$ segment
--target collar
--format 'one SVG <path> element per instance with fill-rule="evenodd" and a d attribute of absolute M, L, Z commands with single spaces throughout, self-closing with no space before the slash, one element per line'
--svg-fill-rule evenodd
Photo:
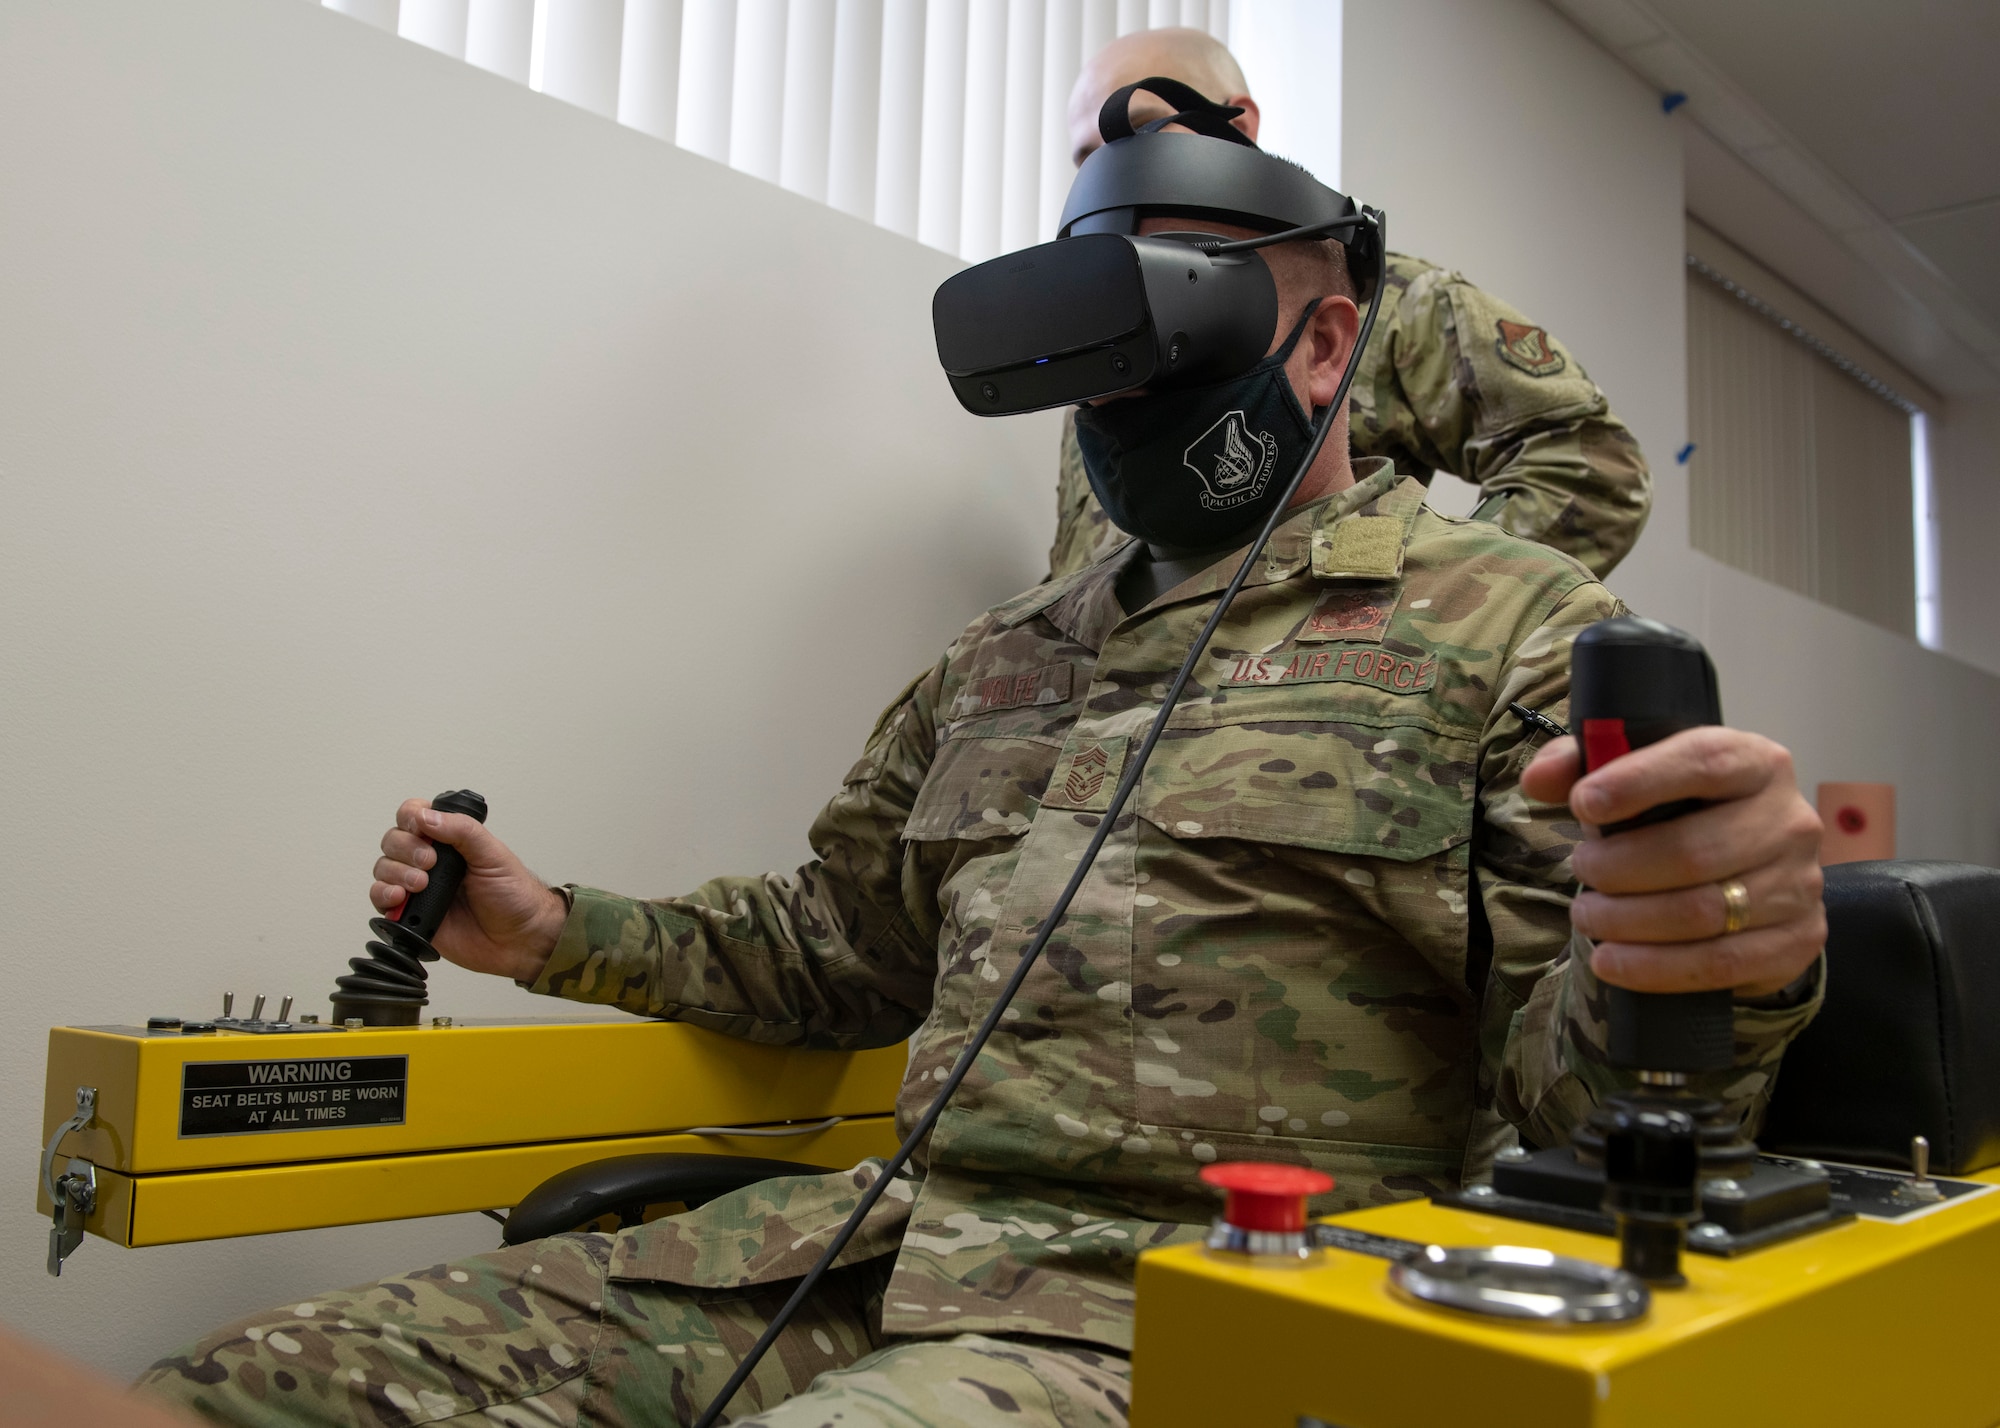
<path fill-rule="evenodd" d="M 1417 479 L 1399 476 L 1387 458 L 1369 457 L 1353 463 L 1357 479 L 1350 487 L 1292 512 L 1273 534 L 1260 565 L 1245 581 L 1246 588 L 1279 583 L 1310 569 L 1315 579 L 1387 582 L 1399 579 L 1416 514 L 1424 505 L 1426 490 Z M 994 609 L 994 619 L 1011 628 L 1043 613 L 1067 636 L 1097 651 L 1114 628 L 1126 618 L 1116 599 L 1114 584 L 1137 548 L 1130 539 L 1090 567 L 1027 592 Z M 1241 555 L 1232 554 L 1158 598 L 1150 610 L 1219 593 L 1230 581 Z"/>
<path fill-rule="evenodd" d="M 1391 581 L 1401 579 L 1404 557 L 1418 512 L 1424 507 L 1428 490 L 1415 478 L 1399 476 L 1387 458 L 1368 458 L 1356 463 L 1357 483 L 1331 498 L 1310 538 L 1312 575 L 1323 580 Z"/>

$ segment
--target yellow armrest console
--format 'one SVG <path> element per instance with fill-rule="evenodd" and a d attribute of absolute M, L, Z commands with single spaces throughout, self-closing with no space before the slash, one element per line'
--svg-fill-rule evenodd
<path fill-rule="evenodd" d="M 57 1175 L 71 1156 L 95 1165 L 98 1199 L 85 1230 L 130 1247 L 511 1206 L 551 1174 L 595 1159 L 650 1150 L 749 1155 L 839 1167 L 894 1149 L 893 1104 L 907 1057 L 902 1046 L 850 1053 L 759 1046 L 675 1022 L 631 1021 L 474 1021 L 450 1026 L 343 1029 L 279 1036 L 222 1030 L 198 1035 L 130 1027 L 59 1027 L 51 1031 L 43 1126 L 45 1144 L 75 1111 L 78 1087 L 95 1087 L 94 1119 L 58 1146 Z M 691 1128 L 776 1128 L 837 1118 L 837 1124 L 791 1136 L 731 1136 Z M 38 1184 L 38 1206 L 47 1215 L 51 1202 Z"/>

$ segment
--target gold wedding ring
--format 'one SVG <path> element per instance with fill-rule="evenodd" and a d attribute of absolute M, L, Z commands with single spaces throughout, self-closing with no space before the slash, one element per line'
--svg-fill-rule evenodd
<path fill-rule="evenodd" d="M 1723 935 L 1730 935 L 1739 932 L 1748 924 L 1750 908 L 1749 893 L 1745 884 L 1739 879 L 1732 878 L 1718 883 L 1725 906 L 1725 915 Z"/>

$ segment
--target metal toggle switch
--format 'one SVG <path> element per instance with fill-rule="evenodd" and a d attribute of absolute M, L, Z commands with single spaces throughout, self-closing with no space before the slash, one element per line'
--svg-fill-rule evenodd
<path fill-rule="evenodd" d="M 1913 1137 L 1911 1144 L 1912 1179 L 1899 1186 L 1895 1192 L 1896 1198 L 1904 1201 L 1927 1204 L 1941 1202 L 1945 1197 L 1944 1192 L 1929 1175 L 1929 1143 L 1926 1137 L 1920 1135 Z"/>

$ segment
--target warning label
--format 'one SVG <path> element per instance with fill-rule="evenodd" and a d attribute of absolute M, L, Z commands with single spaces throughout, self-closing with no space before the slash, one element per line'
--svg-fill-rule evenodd
<path fill-rule="evenodd" d="M 179 1136 L 189 1137 L 400 1124 L 406 1119 L 407 1056 L 359 1057 L 186 1063 L 183 1070 Z"/>

